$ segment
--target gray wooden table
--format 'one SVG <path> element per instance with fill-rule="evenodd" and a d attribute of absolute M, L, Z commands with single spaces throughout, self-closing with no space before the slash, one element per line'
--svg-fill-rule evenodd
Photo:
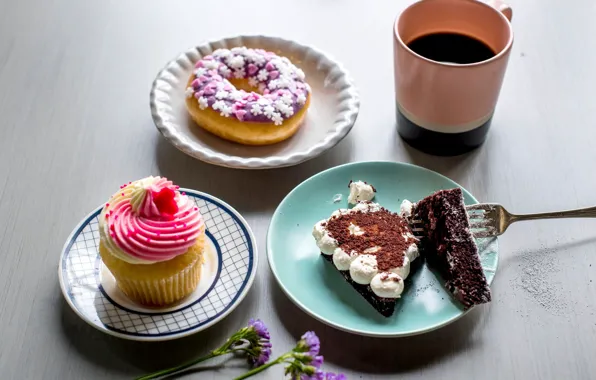
<path fill-rule="evenodd" d="M 596 205 L 595 149 L 596 9 L 589 0 L 578 0 L 567 6 L 556 0 L 513 1 L 515 44 L 489 141 L 479 150 L 463 157 L 435 158 L 410 149 L 397 138 L 394 123 L 391 26 L 396 14 L 408 4 L 403 0 L 365 2 L 356 0 L 132 1 L 0 0 L 0 379 L 125 379 L 203 354 L 252 317 L 262 318 L 270 327 L 277 353 L 287 350 L 305 330 L 314 329 L 322 337 L 327 369 L 345 372 L 352 379 L 418 378 L 423 379 L 583 379 L 596 378 L 596 280 L 596 220 L 548 221 L 514 225 L 501 240 L 501 264 L 493 286 L 494 303 L 476 309 L 457 322 L 430 334 L 403 339 L 382 340 L 355 336 L 331 329 L 304 314 L 283 295 L 269 272 L 264 249 L 267 226 L 277 204 L 298 183 L 321 170 L 347 162 L 382 159 L 415 163 L 445 174 L 471 190 L 482 201 L 498 201 L 517 213 Z M 258 276 L 248 296 L 230 316 L 207 331 L 182 340 L 151 344 L 126 341 L 106 336 L 81 321 L 64 302 L 58 286 L 57 265 L 61 247 L 75 224 L 114 190 L 115 185 L 151 174 L 165 175 L 181 185 L 210 193 L 227 201 L 247 218 L 261 247 Z M 207 165 L 184 155 L 166 143 L 153 126 L 148 105 L 150 85 L 157 71 L 180 51 L 206 39 L 253 33 L 277 35 L 314 45 L 342 61 L 358 83 L 362 101 L 361 113 L 351 134 L 332 151 L 297 167 L 267 171 L 237 171 Z M 227 379 L 244 371 L 244 363 L 231 359 L 224 369 L 216 366 L 187 378 Z M 282 368 L 271 369 L 261 378 L 282 379 Z"/>

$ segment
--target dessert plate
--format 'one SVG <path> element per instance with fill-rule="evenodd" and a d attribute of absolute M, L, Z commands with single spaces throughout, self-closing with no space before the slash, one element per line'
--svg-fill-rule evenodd
<path fill-rule="evenodd" d="M 212 41 L 186 51 L 170 62 L 160 71 L 153 84 L 150 95 L 151 112 L 155 124 L 166 140 L 188 155 L 209 163 L 227 167 L 249 169 L 261 169 L 292 166 L 313 158 L 333 147 L 347 135 L 355 122 L 359 109 L 359 98 L 351 79 L 343 67 L 327 55 L 314 48 L 280 38 L 257 35 L 253 36 L 241 36 Z M 312 99 L 304 123 L 293 137 L 285 141 L 267 146 L 248 146 L 226 141 L 199 128 L 188 115 L 185 104 L 185 90 L 187 82 L 196 62 L 219 48 L 230 48 L 240 46 L 264 49 L 286 57 L 305 72 L 307 83 L 312 87 Z"/>
<path fill-rule="evenodd" d="M 167 308 L 148 308 L 131 301 L 118 288 L 112 275 L 102 262 L 98 252 L 99 241 L 98 216 L 102 207 L 97 208 L 74 229 L 65 244 L 59 264 L 59 279 L 62 292 L 68 304 L 83 320 L 101 331 L 126 339 L 146 341 L 160 341 L 180 338 L 208 328 L 228 315 L 245 297 L 255 278 L 258 257 L 255 239 L 249 226 L 239 213 L 221 200 L 207 194 L 182 188 L 195 201 L 207 223 L 205 256 L 200 283 L 194 293 L 180 302 Z"/>
<path fill-rule="evenodd" d="M 399 212 L 400 201 L 407 199 L 414 202 L 438 190 L 460 187 L 457 183 L 435 172 L 413 165 L 391 162 L 360 162 L 335 167 L 317 174 L 303 182 L 287 195 L 275 211 L 267 234 L 267 254 L 270 267 L 281 288 L 296 305 L 315 318 L 336 328 L 357 334 L 382 337 L 397 337 L 419 334 L 445 326 L 466 314 L 457 301 L 453 300 L 443 287 L 441 281 L 425 264 L 411 274 L 393 316 L 385 318 L 370 306 L 343 278 L 340 273 L 323 260 L 312 236 L 312 229 L 317 221 L 328 218 L 335 209 L 347 207 L 348 184 L 350 180 L 361 180 L 372 184 L 378 190 L 374 200 L 389 210 Z M 498 246 L 497 239 L 477 239 L 483 268 L 489 284 L 493 279 L 498 265 Z M 466 204 L 479 203 L 469 192 L 463 189 Z"/>

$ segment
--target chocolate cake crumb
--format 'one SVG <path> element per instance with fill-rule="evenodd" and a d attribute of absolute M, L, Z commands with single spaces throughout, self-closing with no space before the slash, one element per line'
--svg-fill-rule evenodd
<path fill-rule="evenodd" d="M 342 215 L 334 216 L 328 220 L 326 228 L 330 235 L 338 242 L 338 246 L 346 252 L 355 251 L 363 255 L 365 250 L 375 247 L 381 247 L 375 252 L 365 253 L 375 255 L 379 271 L 389 271 L 390 269 L 403 266 L 405 253 L 410 244 L 405 239 L 405 234 L 411 234 L 411 230 L 406 220 L 397 214 L 383 208 L 375 212 L 367 212 L 357 211 Z M 364 232 L 360 235 L 351 233 L 349 228 L 352 224 L 358 227 Z"/>

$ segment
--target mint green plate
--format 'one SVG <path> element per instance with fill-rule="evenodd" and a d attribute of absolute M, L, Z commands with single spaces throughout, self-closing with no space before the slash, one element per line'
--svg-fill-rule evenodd
<path fill-rule="evenodd" d="M 377 190 L 375 201 L 392 211 L 398 211 L 402 200 L 407 199 L 414 202 L 438 190 L 460 187 L 457 183 L 435 172 L 413 165 L 391 162 L 360 162 L 335 167 L 317 174 L 303 182 L 287 195 L 274 213 L 267 235 L 267 253 L 270 267 L 281 288 L 296 305 L 315 318 L 336 328 L 361 335 L 385 337 L 395 337 L 419 334 L 445 326 L 466 314 L 457 301 L 453 300 L 442 285 L 442 280 L 424 264 L 411 274 L 406 283 L 406 288 L 392 317 L 386 318 L 377 313 L 343 278 L 330 264 L 320 257 L 320 253 L 311 234 L 314 223 L 328 217 L 337 208 L 347 208 L 348 184 L 350 180 L 362 180 L 372 184 Z M 493 280 L 498 265 L 498 245 L 496 239 L 477 239 L 483 268 L 489 282 Z M 464 188 L 465 204 L 474 204 L 479 202 Z M 334 197 L 338 194 L 342 195 L 341 201 L 334 203 Z"/>

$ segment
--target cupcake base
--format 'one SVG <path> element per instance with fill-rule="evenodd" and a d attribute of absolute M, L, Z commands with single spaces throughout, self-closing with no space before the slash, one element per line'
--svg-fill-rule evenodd
<path fill-rule="evenodd" d="M 203 259 L 204 235 L 187 252 L 168 261 L 151 264 L 131 264 L 117 258 L 108 251 L 100 240 L 99 252 L 103 262 L 114 276 L 118 287 L 133 301 L 146 306 L 163 307 L 181 300 L 191 294 L 197 287 L 200 281 Z"/>

